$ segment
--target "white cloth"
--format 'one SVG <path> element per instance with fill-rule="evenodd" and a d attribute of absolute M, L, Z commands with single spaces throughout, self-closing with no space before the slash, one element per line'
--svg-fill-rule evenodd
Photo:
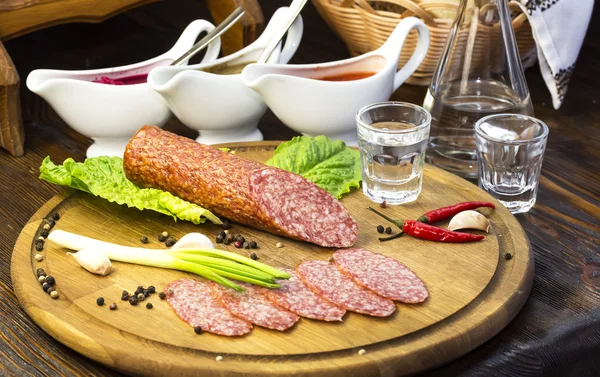
<path fill-rule="evenodd" d="M 536 42 L 540 68 L 544 79 L 550 91 L 555 109 L 560 107 L 567 91 L 568 82 L 573 72 L 578 55 L 584 39 L 591 16 L 595 0 L 520 0 L 519 5 L 527 15 L 533 31 L 533 35 Z"/>

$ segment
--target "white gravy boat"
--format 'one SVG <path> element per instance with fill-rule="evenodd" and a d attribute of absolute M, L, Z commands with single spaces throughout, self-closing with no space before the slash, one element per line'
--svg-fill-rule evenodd
<path fill-rule="evenodd" d="M 27 78 L 26 85 L 33 92 L 43 97 L 66 123 L 78 132 L 93 139 L 94 143 L 88 149 L 86 155 L 92 157 L 101 155 L 122 156 L 127 143 L 139 128 L 146 124 L 163 126 L 171 116 L 171 112 L 163 99 L 151 89 L 147 83 L 124 85 L 111 85 L 92 82 L 103 76 L 116 79 L 148 74 L 153 67 L 168 65 L 192 47 L 198 35 L 203 31 L 210 32 L 215 26 L 204 20 L 195 20 L 187 26 L 173 47 L 165 53 L 152 59 L 131 65 L 102 69 L 73 71 L 41 69 L 32 71 Z M 220 48 L 220 39 L 216 38 L 209 46 L 202 61 L 211 61 L 217 58 Z"/>
<path fill-rule="evenodd" d="M 242 81 L 250 88 L 259 93 L 269 107 L 281 121 L 291 128 L 307 136 L 325 135 L 333 139 L 343 140 L 349 145 L 357 145 L 355 117 L 358 110 L 369 104 L 388 100 L 392 94 L 418 67 L 426 56 L 429 45 L 429 31 L 423 22 L 412 16 L 401 21 L 396 27 L 388 39 L 379 49 L 354 58 L 327 63 L 299 65 L 251 64 L 242 71 Z M 396 73 L 397 63 L 404 43 L 410 31 L 415 28 L 419 31 L 419 39 L 415 52 L 406 64 Z M 344 81 L 326 81 L 318 79 L 360 72 L 377 72 L 373 75 L 362 79 Z"/>
<path fill-rule="evenodd" d="M 209 63 L 203 63 L 183 67 L 177 66 L 160 67 L 153 69 L 148 77 L 148 82 L 152 89 L 163 96 L 175 116 L 190 128 L 199 131 L 199 136 L 196 140 L 204 144 L 213 144 L 237 141 L 258 141 L 264 139 L 257 127 L 258 122 L 268 108 L 259 95 L 242 83 L 241 74 L 216 74 L 203 71 L 222 65 L 234 66 L 256 61 L 272 35 L 281 27 L 288 18 L 289 8 L 283 6 L 275 12 L 261 36 L 253 43 L 237 52 Z M 303 27 L 302 18 L 299 16 L 289 30 L 283 48 L 277 47 L 269 57 L 269 62 L 287 63 L 295 53 L 302 37 Z"/>

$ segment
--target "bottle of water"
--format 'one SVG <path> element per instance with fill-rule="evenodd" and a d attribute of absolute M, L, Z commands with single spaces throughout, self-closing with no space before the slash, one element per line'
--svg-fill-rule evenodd
<path fill-rule="evenodd" d="M 423 105 L 432 115 L 430 135 L 426 156 L 427 162 L 466 178 L 477 178 L 477 160 L 474 127 L 475 122 L 484 116 L 499 113 L 516 113 L 533 116 L 533 109 L 514 35 L 507 0 L 461 0 L 456 17 L 453 24 L 441 59 L 435 72 Z"/>

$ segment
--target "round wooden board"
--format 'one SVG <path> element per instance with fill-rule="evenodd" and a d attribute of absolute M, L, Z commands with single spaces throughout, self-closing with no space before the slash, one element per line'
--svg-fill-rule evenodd
<path fill-rule="evenodd" d="M 155 307 L 149 311 L 144 305 L 132 306 L 120 300 L 121 290 L 133 291 L 139 285 L 155 285 L 159 290 L 172 280 L 189 275 L 185 273 L 115 262 L 110 276 L 95 276 L 82 269 L 66 251 L 47 242 L 43 252 L 44 260 L 36 263 L 34 243 L 46 218 L 58 211 L 61 216 L 54 229 L 61 229 L 124 245 L 141 246 L 139 239 L 144 234 L 150 238 L 149 248 L 165 247 L 155 237 L 164 230 L 178 238 L 189 232 L 198 231 L 213 237 L 219 228 L 209 223 L 197 226 L 148 211 L 140 211 L 110 203 L 87 194 L 67 190 L 52 199 L 37 212 L 23 229 L 15 246 L 12 261 L 12 281 L 19 301 L 30 317 L 49 334 L 67 346 L 103 364 L 129 373 L 163 376 L 246 376 L 250 375 L 273 376 L 307 375 L 324 376 L 397 376 L 417 373 L 457 358 L 491 338 L 512 320 L 524 303 L 530 291 L 533 277 L 533 258 L 526 235 L 514 217 L 498 202 L 496 211 L 482 210 L 494 224 L 485 241 L 467 244 L 443 244 L 406 237 L 389 242 L 380 243 L 375 228 L 378 224 L 390 225 L 366 209 L 372 203 L 357 189 L 341 201 L 359 222 L 360 233 L 356 245 L 400 260 L 421 277 L 429 289 L 430 296 L 425 303 L 417 305 L 397 304 L 397 312 L 389 318 L 376 318 L 349 312 L 341 323 L 328 323 L 303 319 L 293 328 L 283 333 L 256 327 L 246 337 L 232 338 L 207 334 L 197 335 L 155 295 L 148 299 Z M 381 209 L 393 218 L 416 218 L 428 210 L 469 200 L 495 201 L 492 197 L 467 181 L 431 166 L 426 166 L 422 195 L 415 203 Z M 231 230 L 259 243 L 258 255 L 261 261 L 280 267 L 293 267 L 307 259 L 328 259 L 333 250 L 275 236 L 235 224 Z M 261 161 L 270 158 L 277 142 L 229 144 L 238 155 Z M 55 278 L 60 299 L 54 300 L 43 292 L 34 273 L 40 267 Z M 95 304 L 98 296 L 103 296 L 108 304 L 101 307 Z M 109 311 L 108 305 L 114 301 L 119 305 L 118 311 Z M 243 249 L 220 245 L 224 249 L 246 253 Z M 508 251 L 514 257 L 506 261 L 504 255 Z M 283 242 L 284 248 L 275 248 L 277 242 Z"/>

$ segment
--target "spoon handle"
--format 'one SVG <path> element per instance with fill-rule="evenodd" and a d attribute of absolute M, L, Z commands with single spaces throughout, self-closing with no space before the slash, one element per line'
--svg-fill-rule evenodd
<path fill-rule="evenodd" d="M 291 26 L 294 22 L 308 0 L 293 0 L 289 8 L 291 14 L 289 18 L 282 28 L 278 30 L 274 33 L 272 37 L 267 44 L 257 61 L 258 64 L 262 64 L 266 63 L 270 56 L 281 40 L 287 31 Z"/>
<path fill-rule="evenodd" d="M 170 64 L 172 66 L 180 65 L 184 61 L 192 57 L 196 54 L 204 49 L 214 40 L 225 32 L 232 26 L 244 15 L 245 11 L 242 7 L 238 7 L 221 23 L 198 42 L 193 46 L 185 53 Z"/>

